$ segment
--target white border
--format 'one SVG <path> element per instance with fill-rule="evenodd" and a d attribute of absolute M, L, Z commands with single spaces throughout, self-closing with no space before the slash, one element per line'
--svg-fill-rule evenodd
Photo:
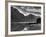
<path fill-rule="evenodd" d="M 12 35 L 16 34 L 14 35 L 19 34 L 29 34 L 27 33 L 31 34 L 38 33 L 42 33 L 43 31 L 43 5 L 39 4 L 30 4 L 18 3 L 13 3 L 9 2 L 8 5 L 8 35 Z M 40 6 L 41 8 L 41 30 L 37 30 L 31 31 L 22 31 L 14 32 L 16 31 L 12 32 L 11 31 L 11 10 L 10 12 L 11 8 L 10 10 L 11 5 L 16 5 L 20 6 L 18 5 L 25 6 Z"/>

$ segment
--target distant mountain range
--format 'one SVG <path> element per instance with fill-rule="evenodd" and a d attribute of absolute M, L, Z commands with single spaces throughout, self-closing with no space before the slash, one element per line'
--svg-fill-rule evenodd
<path fill-rule="evenodd" d="M 19 12 L 25 16 L 27 16 L 31 14 L 35 16 L 40 16 L 41 14 L 41 8 L 37 7 L 30 7 L 26 6 L 28 7 L 24 6 L 25 7 L 20 6 L 20 8 L 18 5 L 17 7 L 13 7 L 13 8 L 18 10 Z"/>
<path fill-rule="evenodd" d="M 25 16 L 19 12 L 16 8 L 11 7 L 11 21 L 14 22 L 28 22 L 35 23 L 37 18 L 39 18 L 39 16 L 35 16 L 31 14 L 27 16 Z"/>

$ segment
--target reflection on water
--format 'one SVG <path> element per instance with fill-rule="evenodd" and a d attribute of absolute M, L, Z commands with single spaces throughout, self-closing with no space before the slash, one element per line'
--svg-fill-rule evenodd
<path fill-rule="evenodd" d="M 11 31 L 23 31 L 34 30 L 40 30 L 41 28 L 41 24 L 33 23 L 18 23 L 12 22 L 11 27 Z"/>

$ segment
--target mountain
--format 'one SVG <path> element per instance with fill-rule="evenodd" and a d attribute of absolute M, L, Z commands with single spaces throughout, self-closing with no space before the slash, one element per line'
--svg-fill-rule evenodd
<path fill-rule="evenodd" d="M 29 22 L 33 23 L 37 21 L 36 20 L 38 17 L 31 14 L 27 16 L 25 16 L 22 14 L 16 9 L 12 7 L 11 8 L 11 21 L 14 22 Z"/>

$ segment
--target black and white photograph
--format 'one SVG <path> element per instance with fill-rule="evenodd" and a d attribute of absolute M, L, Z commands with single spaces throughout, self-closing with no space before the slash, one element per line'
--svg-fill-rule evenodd
<path fill-rule="evenodd" d="M 43 5 L 41 4 L 36 4 L 26 3 L 28 4 L 24 3 L 8 3 L 8 33 L 9 35 L 16 34 L 14 35 L 19 34 L 28 34 L 41 33 L 43 32 L 43 25 L 44 27 L 43 20 Z"/>
<path fill-rule="evenodd" d="M 11 9 L 11 31 L 19 31 L 24 30 L 22 31 L 33 30 L 40 30 L 41 29 L 40 24 L 41 26 L 41 16 L 40 18 L 41 12 L 40 14 L 41 10 L 41 7 L 37 7 L 27 6 L 12 6 Z"/>

